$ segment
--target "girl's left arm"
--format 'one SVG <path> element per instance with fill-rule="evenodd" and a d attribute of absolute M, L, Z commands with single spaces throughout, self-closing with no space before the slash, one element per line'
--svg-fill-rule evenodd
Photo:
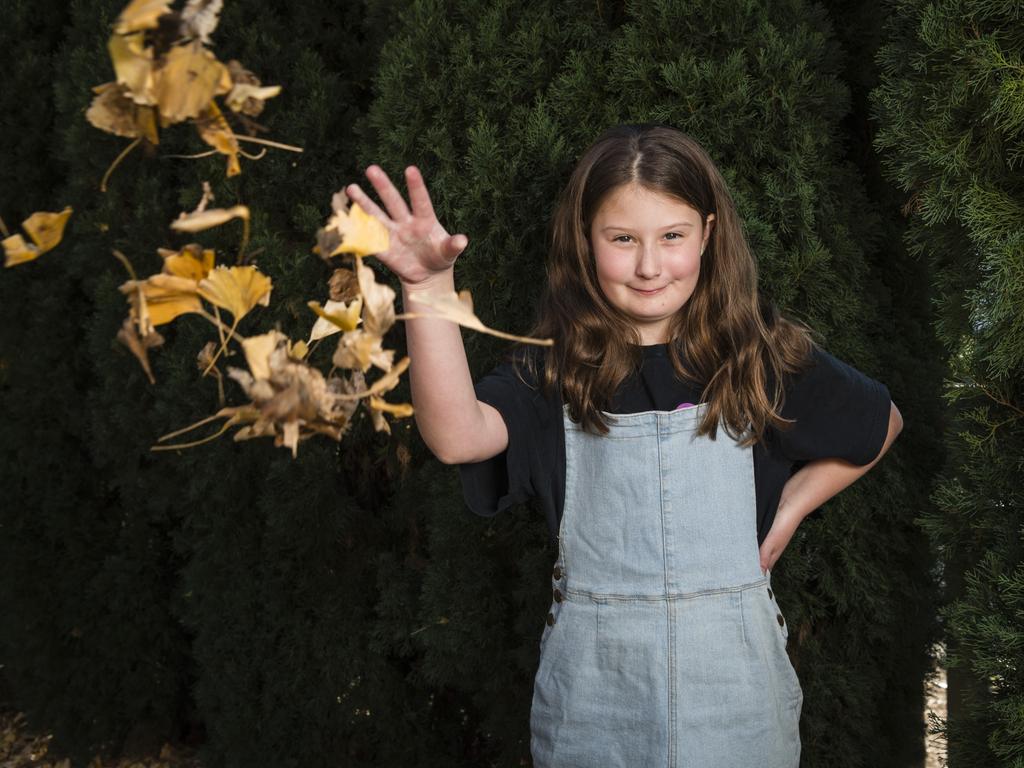
<path fill-rule="evenodd" d="M 840 458 L 828 458 L 811 461 L 791 476 L 782 489 L 779 505 L 771 528 L 760 547 L 760 564 L 763 573 L 774 566 L 802 521 L 806 516 L 872 469 L 886 453 L 902 429 L 903 419 L 897 407 L 890 400 L 890 411 L 887 435 L 878 456 L 866 465 L 857 465 Z"/>

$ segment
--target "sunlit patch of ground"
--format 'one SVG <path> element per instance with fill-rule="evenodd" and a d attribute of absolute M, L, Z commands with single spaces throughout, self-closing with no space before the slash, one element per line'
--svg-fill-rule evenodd
<path fill-rule="evenodd" d="M 938 659 L 931 673 L 925 680 L 925 719 L 926 727 L 931 725 L 930 713 L 945 721 L 947 715 L 947 678 L 946 671 L 941 665 L 945 657 L 945 649 L 943 644 L 938 644 L 932 654 Z M 925 739 L 926 755 L 925 768 L 945 768 L 947 761 L 946 741 L 941 735 L 926 733 Z"/>

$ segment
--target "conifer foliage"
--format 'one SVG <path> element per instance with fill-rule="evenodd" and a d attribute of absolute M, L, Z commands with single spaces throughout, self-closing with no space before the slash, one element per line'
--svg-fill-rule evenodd
<path fill-rule="evenodd" d="M 877 56 L 884 77 L 872 96 L 882 129 L 876 141 L 889 179 L 903 191 L 909 222 L 906 239 L 911 254 L 933 266 L 937 333 L 946 348 L 949 369 L 944 395 L 951 412 L 946 433 L 947 462 L 933 495 L 936 508 L 922 519 L 942 560 L 945 603 L 943 608 L 951 686 L 949 718 L 932 725 L 948 737 L 950 764 L 964 767 L 1020 766 L 1024 761 L 1024 556 L 1021 544 L 1024 504 L 1021 457 L 1024 452 L 1024 96 L 1024 27 L 1019 3 L 930 3 L 914 1 L 891 4 L 885 44 Z"/>

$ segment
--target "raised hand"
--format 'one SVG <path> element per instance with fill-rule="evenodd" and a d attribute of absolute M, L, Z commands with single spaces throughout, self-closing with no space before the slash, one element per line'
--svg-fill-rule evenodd
<path fill-rule="evenodd" d="M 365 173 L 386 208 L 386 213 L 356 184 L 350 184 L 344 189 L 348 197 L 368 213 L 381 221 L 388 230 L 390 245 L 387 252 L 375 255 L 407 286 L 429 283 L 451 272 L 455 261 L 468 244 L 468 239 L 464 234 L 450 235 L 437 219 L 422 175 L 414 165 L 404 169 L 412 207 L 411 211 L 400 193 L 380 166 L 370 164 Z"/>

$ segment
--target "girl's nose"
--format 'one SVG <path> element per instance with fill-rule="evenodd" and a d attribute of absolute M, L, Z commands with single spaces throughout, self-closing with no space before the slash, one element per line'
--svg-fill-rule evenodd
<path fill-rule="evenodd" d="M 640 256 L 637 264 L 636 271 L 637 276 L 648 279 L 657 277 L 660 273 L 660 259 L 655 249 L 650 246 L 643 246 L 640 252 Z"/>

